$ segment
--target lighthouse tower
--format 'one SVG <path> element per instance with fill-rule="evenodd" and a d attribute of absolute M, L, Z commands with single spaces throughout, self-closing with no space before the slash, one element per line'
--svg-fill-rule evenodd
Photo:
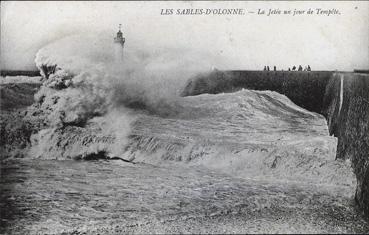
<path fill-rule="evenodd" d="M 115 58 L 115 62 L 117 62 L 118 63 L 123 61 L 123 51 L 125 40 L 124 36 L 123 38 L 123 33 L 121 31 L 121 24 L 119 24 L 119 31 L 117 33 L 116 37 L 114 38 L 114 42 Z"/>

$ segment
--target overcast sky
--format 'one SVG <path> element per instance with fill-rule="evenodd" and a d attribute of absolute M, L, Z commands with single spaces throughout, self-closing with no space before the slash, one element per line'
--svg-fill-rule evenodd
<path fill-rule="evenodd" d="M 1 69 L 29 69 L 34 67 L 34 57 L 37 51 L 48 43 L 67 35 L 89 30 L 111 32 L 113 37 L 119 23 L 123 23 L 123 28 L 127 43 L 135 38 L 145 41 L 149 41 L 152 45 L 190 48 L 194 50 L 209 51 L 224 59 L 225 63 L 214 66 L 225 69 L 261 69 L 265 65 L 275 66 L 285 69 L 294 65 L 309 65 L 316 70 L 351 70 L 355 68 L 369 68 L 369 2 L 225 2 L 70 2 L 43 2 L 1 2 Z M 259 8 L 268 11 L 269 8 L 290 9 L 311 9 L 315 11 L 316 8 L 330 9 L 335 8 L 342 14 L 329 16 L 321 15 L 289 16 L 281 15 L 268 17 L 254 14 L 224 16 L 174 15 L 160 15 L 162 9 L 191 8 L 241 8 L 250 11 L 257 12 Z"/>

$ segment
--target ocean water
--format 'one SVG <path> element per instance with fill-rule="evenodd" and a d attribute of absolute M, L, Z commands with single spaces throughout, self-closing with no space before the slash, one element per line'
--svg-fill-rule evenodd
<path fill-rule="evenodd" d="M 369 226 L 355 207 L 354 196 L 356 181 L 349 162 L 335 160 L 337 138 L 329 136 L 326 122 L 323 116 L 300 108 L 283 95 L 269 91 L 242 90 L 237 92 L 213 95 L 205 94 L 197 96 L 179 98 L 173 106 L 165 106 L 165 112 L 150 113 L 143 110 L 132 110 L 136 118 L 132 121 L 128 146 L 120 146 L 126 150 L 120 157 L 132 161 L 127 163 L 119 160 L 97 160 L 91 161 L 26 159 L 9 161 L 1 165 L 1 184 L 2 232 L 11 234 L 98 233 L 102 234 L 127 233 L 369 233 Z"/>

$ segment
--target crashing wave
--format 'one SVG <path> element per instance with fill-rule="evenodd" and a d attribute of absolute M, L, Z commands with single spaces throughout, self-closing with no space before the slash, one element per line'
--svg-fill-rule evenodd
<path fill-rule="evenodd" d="M 36 57 L 36 63 L 43 77 L 43 84 L 35 97 L 37 102 L 29 109 L 28 116 L 37 116 L 44 125 L 31 135 L 29 157 L 47 159 L 78 159 L 119 158 L 135 163 L 165 164 L 169 162 L 192 165 L 200 165 L 225 172 L 240 177 L 259 179 L 286 180 L 351 186 L 356 183 L 348 162 L 335 161 L 337 139 L 329 136 L 326 121 L 322 116 L 308 111 L 297 106 L 286 97 L 275 92 L 243 90 L 235 93 L 211 95 L 207 94 L 191 97 L 179 97 L 180 92 L 188 78 L 212 66 L 201 62 L 206 60 L 184 52 L 178 57 L 178 51 L 163 51 L 154 55 L 132 48 L 127 47 L 125 64 L 114 63 L 110 38 L 101 38 L 72 36 L 53 43 L 40 50 Z M 338 174 L 350 175 L 343 180 Z"/>

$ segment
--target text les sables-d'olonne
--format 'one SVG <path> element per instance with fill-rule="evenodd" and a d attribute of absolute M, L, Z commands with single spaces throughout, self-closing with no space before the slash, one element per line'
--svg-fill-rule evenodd
<path fill-rule="evenodd" d="M 208 9 L 210 8 L 205 9 L 199 8 L 201 9 L 194 9 L 189 8 L 185 9 L 161 9 L 161 15 L 244 15 L 245 13 L 245 9 L 239 8 L 216 9 Z"/>

